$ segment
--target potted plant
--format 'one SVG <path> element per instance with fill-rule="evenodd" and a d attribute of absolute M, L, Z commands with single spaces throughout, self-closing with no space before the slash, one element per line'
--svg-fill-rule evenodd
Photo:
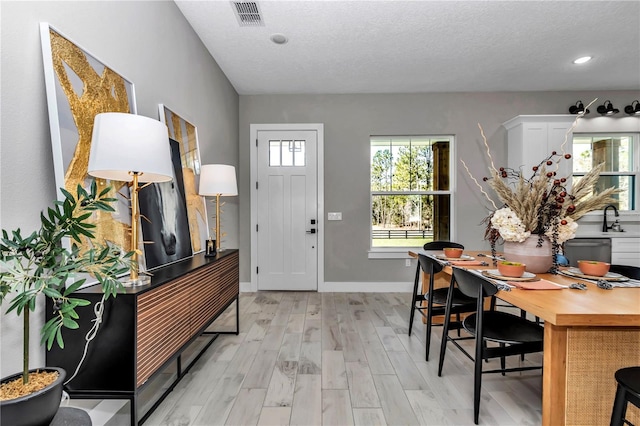
<path fill-rule="evenodd" d="M 54 317 L 45 324 L 41 331 L 41 341 L 50 350 L 54 342 L 64 348 L 63 328 L 78 329 L 76 308 L 91 303 L 86 300 L 71 295 L 85 283 L 87 274 L 94 276 L 102 287 L 105 298 L 116 295 L 122 286 L 117 277 L 127 272 L 130 266 L 132 253 L 125 253 L 110 243 L 103 245 L 95 241 L 93 230 L 96 226 L 89 220 L 96 211 L 115 211 L 111 205 L 116 200 L 109 197 L 110 187 L 98 193 L 95 180 L 88 191 L 79 185 L 75 196 L 63 189 L 64 201 L 57 201 L 40 215 L 40 228 L 23 238 L 20 228 L 10 232 L 3 229 L 0 241 L 0 303 L 9 302 L 8 314 L 13 312 L 23 318 L 23 372 L 1 380 L 0 393 L 0 424 L 23 425 L 49 424 L 59 406 L 65 372 L 61 369 L 45 368 L 42 375 L 40 370 L 29 371 L 29 314 L 35 310 L 39 295 L 52 299 L 55 312 Z M 89 248 L 81 248 L 82 239 L 87 239 Z"/>
<path fill-rule="evenodd" d="M 553 151 L 529 171 L 504 167 L 496 167 L 482 127 L 478 125 L 490 164 L 489 171 L 491 176 L 482 178 L 493 190 L 499 199 L 499 203 L 495 203 L 471 173 L 465 162 L 461 161 L 469 176 L 493 207 L 488 217 L 484 220 L 486 224 L 485 239 L 489 240 L 494 259 L 496 255 L 495 245 L 500 241 L 504 242 L 505 260 L 526 263 L 526 270 L 533 273 L 558 272 L 558 255 L 564 242 L 575 237 L 575 232 L 578 227 L 577 220 L 590 211 L 601 209 L 614 200 L 613 196 L 620 191 L 612 187 L 596 193 L 595 188 L 604 164 L 597 165 L 570 188 L 569 176 L 558 176 L 559 162 L 571 159 L 572 155 L 565 151 L 569 134 L 583 114 L 579 114 L 571 127 L 565 134 L 564 140 L 560 147 L 561 152 Z"/>

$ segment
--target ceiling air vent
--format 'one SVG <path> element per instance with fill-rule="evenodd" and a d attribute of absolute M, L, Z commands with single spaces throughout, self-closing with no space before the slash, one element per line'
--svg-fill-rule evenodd
<path fill-rule="evenodd" d="M 233 6 L 238 22 L 240 26 L 262 26 L 264 25 L 258 4 L 257 2 L 231 2 Z"/>

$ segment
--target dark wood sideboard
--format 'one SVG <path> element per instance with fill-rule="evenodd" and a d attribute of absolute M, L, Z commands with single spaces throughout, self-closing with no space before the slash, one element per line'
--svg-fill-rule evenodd
<path fill-rule="evenodd" d="M 208 259 L 202 254 L 154 270 L 150 285 L 128 287 L 114 299 L 110 298 L 105 304 L 102 323 L 94 340 L 90 343 L 86 357 L 76 377 L 64 389 L 74 398 L 127 399 L 131 401 L 131 424 L 136 425 L 145 420 L 219 334 L 228 333 L 239 334 L 239 250 L 226 250 Z M 46 355 L 47 365 L 65 368 L 68 379 L 75 371 L 84 351 L 85 337 L 93 324 L 95 303 L 101 301 L 102 293 L 99 284 L 79 290 L 76 295 L 92 302 L 90 306 L 78 308 L 80 329 L 74 330 L 63 330 L 65 349 L 60 349 L 56 344 Z M 236 328 L 232 331 L 210 331 L 206 328 L 236 300 Z M 143 392 L 150 401 L 142 411 L 139 397 Z M 47 298 L 46 316 L 48 320 L 53 314 L 52 306 Z M 188 365 L 183 366 L 182 352 L 191 354 Z"/>

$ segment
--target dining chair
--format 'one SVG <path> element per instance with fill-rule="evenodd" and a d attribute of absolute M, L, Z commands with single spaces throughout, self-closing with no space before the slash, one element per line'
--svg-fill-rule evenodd
<path fill-rule="evenodd" d="M 622 426 L 626 424 L 631 425 L 629 421 L 625 419 L 628 401 L 640 409 L 640 367 L 628 367 L 617 370 L 615 374 L 615 378 L 617 382 L 617 388 L 611 417 L 610 426 Z"/>
<path fill-rule="evenodd" d="M 465 247 L 462 244 L 455 242 L 443 240 L 437 240 L 425 243 L 422 250 L 429 251 L 442 250 L 446 248 L 459 248 L 464 250 Z M 460 313 L 456 314 L 456 320 L 458 324 L 460 321 Z M 458 329 L 458 336 L 460 336 L 460 326 Z M 420 265 L 418 265 L 417 270 L 420 271 Z M 446 300 L 446 294 L 443 300 L 447 301 Z M 428 359 L 428 353 L 427 356 Z"/>
<path fill-rule="evenodd" d="M 429 291 L 425 293 L 419 289 L 420 275 L 422 268 L 420 262 L 418 262 L 416 269 L 412 302 L 410 316 L 409 329 L 408 333 L 409 337 L 411 334 L 415 312 L 417 310 L 426 318 L 424 311 L 427 307 L 423 302 L 427 299 L 424 297 L 428 295 Z M 449 241 L 438 240 L 426 243 L 425 243 L 422 250 L 429 251 L 441 250 L 448 247 L 465 249 L 462 244 Z M 430 276 L 430 284 L 433 284 L 433 274 L 426 271 L 424 272 Z M 443 269 L 440 267 L 435 273 L 438 273 Z M 446 301 L 446 292 L 442 300 Z M 444 292 L 446 290 L 439 290 L 438 293 Z M 419 306 L 415 304 L 419 302 Z"/>
<path fill-rule="evenodd" d="M 451 300 L 447 299 L 445 314 L 445 320 L 440 353 L 438 376 L 442 374 L 447 342 L 450 341 L 469 358 L 474 361 L 474 423 L 478 424 L 482 374 L 495 373 L 503 373 L 539 369 L 543 366 L 529 366 L 506 368 L 506 356 L 539 352 L 543 350 L 543 328 L 533 322 L 505 312 L 484 309 L 484 298 L 493 297 L 498 291 L 496 286 L 482 276 L 461 268 L 453 267 L 452 282 L 456 282 L 460 292 L 467 297 L 472 298 L 476 301 L 475 312 L 464 319 L 462 325 L 475 341 L 475 357 L 470 354 L 454 339 L 448 336 L 451 309 L 452 305 Z M 487 361 L 494 358 L 500 358 L 500 369 L 488 370 L 483 370 L 483 360 Z"/>
<path fill-rule="evenodd" d="M 409 326 L 409 336 L 411 334 L 415 312 L 418 311 L 426 319 L 425 350 L 425 360 L 428 361 L 430 349 L 431 332 L 433 324 L 433 316 L 442 316 L 445 312 L 445 307 L 449 294 L 452 294 L 451 309 L 451 314 L 456 314 L 456 322 L 452 325 L 459 330 L 461 328 L 460 317 L 460 313 L 467 312 L 473 312 L 475 308 L 475 300 L 462 295 L 458 289 L 453 286 L 435 289 L 434 286 L 434 275 L 442 271 L 443 265 L 439 262 L 423 254 L 418 254 L 418 266 L 415 277 Z M 429 275 L 429 281 L 427 291 L 423 293 L 420 287 L 420 270 Z"/>
<path fill-rule="evenodd" d="M 631 266 L 627 265 L 610 265 L 609 271 L 611 272 L 620 274 L 628 278 L 633 279 L 640 279 L 640 267 Z"/>

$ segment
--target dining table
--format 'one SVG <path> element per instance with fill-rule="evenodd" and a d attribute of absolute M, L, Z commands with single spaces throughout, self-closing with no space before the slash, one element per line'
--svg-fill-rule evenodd
<path fill-rule="evenodd" d="M 620 368 L 640 365 L 640 287 L 615 287 L 611 289 L 601 289 L 594 281 L 561 274 L 543 273 L 535 277 L 565 286 L 558 290 L 532 290 L 516 288 L 498 291 L 496 297 L 541 319 L 544 326 L 544 341 L 542 383 L 542 424 L 546 426 L 575 425 L 580 426 L 609 424 L 616 388 L 615 372 Z M 465 250 L 465 259 L 476 261 L 456 262 L 456 266 L 468 269 L 496 270 L 490 252 Z M 444 260 L 445 265 L 436 284 L 448 286 L 454 267 Z M 633 424 L 640 424 L 640 411 L 630 403 L 626 416 Z M 416 258 L 421 254 L 442 256 L 442 251 L 409 250 L 409 255 Z M 586 290 L 568 288 L 573 283 L 584 283 Z M 423 288 L 428 279 L 423 272 Z M 484 261 L 486 265 L 478 265 L 478 260 Z"/>

